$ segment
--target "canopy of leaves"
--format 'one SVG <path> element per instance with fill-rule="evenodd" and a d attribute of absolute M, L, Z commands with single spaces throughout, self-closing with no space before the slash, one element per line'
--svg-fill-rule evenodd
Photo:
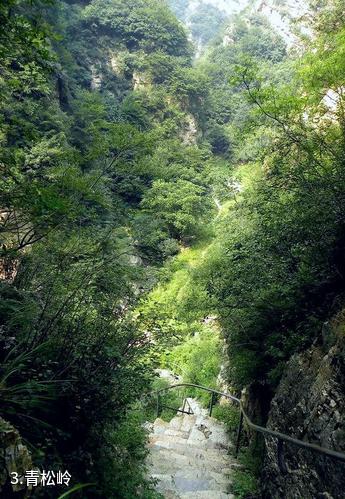
<path fill-rule="evenodd" d="M 118 37 L 127 44 L 128 48 L 142 48 L 148 52 L 160 50 L 172 55 L 188 55 L 189 51 L 186 41 L 186 34 L 182 26 L 171 13 L 166 6 L 157 0 L 93 0 L 89 6 L 85 9 L 85 19 L 101 27 L 109 29 Z"/>

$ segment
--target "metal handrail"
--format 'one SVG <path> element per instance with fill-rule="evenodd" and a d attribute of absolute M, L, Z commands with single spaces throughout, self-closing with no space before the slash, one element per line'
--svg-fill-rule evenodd
<path fill-rule="evenodd" d="M 193 415 L 194 413 L 189 401 L 188 398 L 184 398 L 183 404 L 182 407 L 182 412 L 185 413 L 189 415 Z M 188 411 L 185 411 L 185 407 L 187 403 L 188 407 Z"/>
<path fill-rule="evenodd" d="M 318 445 L 303 441 L 277 431 L 253 423 L 244 410 L 242 401 L 238 398 L 230 394 L 199 385 L 190 383 L 178 383 L 180 384 L 171 385 L 154 392 L 157 396 L 157 412 L 159 412 L 160 404 L 160 396 L 163 392 L 180 387 L 191 387 L 201 389 L 212 394 L 210 409 L 210 415 L 212 412 L 212 408 L 214 401 L 214 395 L 219 395 L 231 400 L 239 405 L 240 413 L 240 421 L 238 429 L 236 447 L 236 456 L 238 452 L 243 422 L 244 420 L 248 426 L 255 431 L 278 439 L 278 460 L 279 466 L 284 473 L 288 472 L 284 462 L 282 454 L 283 450 L 282 446 L 282 442 L 287 442 L 295 445 L 299 447 L 314 451 L 328 456 L 335 459 L 345 462 L 345 453 L 322 447 Z"/>

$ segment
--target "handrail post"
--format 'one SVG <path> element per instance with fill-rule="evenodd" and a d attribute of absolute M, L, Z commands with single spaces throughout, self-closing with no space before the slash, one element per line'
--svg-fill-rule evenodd
<path fill-rule="evenodd" d="M 160 393 L 157 393 L 157 400 L 156 409 L 157 419 L 160 415 Z"/>
<path fill-rule="evenodd" d="M 281 472 L 284 475 L 288 473 L 288 469 L 284 458 L 284 442 L 280 439 L 278 439 L 277 446 L 277 455 L 278 465 Z"/>
<path fill-rule="evenodd" d="M 238 455 L 240 444 L 241 435 L 243 424 L 243 413 L 241 408 L 240 411 L 240 419 L 238 428 L 236 444 L 235 455 L 236 459 L 238 456 Z"/>
<path fill-rule="evenodd" d="M 214 399 L 215 395 L 213 391 L 212 390 L 211 396 L 209 408 L 209 415 L 211 418 L 212 414 L 214 402 Z"/>

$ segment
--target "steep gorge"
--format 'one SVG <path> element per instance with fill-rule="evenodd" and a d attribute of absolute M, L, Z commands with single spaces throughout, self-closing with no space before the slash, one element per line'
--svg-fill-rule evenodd
<path fill-rule="evenodd" d="M 0 414 L 5 428 L 29 444 L 21 450 L 39 468 L 69 468 L 75 484 L 88 484 L 81 497 L 156 498 L 155 485 L 146 478 L 144 417 L 152 418 L 152 407 L 138 409 L 138 400 L 160 386 L 154 369 L 167 367 L 188 381 L 216 388 L 220 382 L 239 396 L 245 386 L 249 395 L 248 406 L 254 419 L 275 429 L 344 452 L 344 366 L 342 309 L 344 301 L 344 148 L 343 73 L 344 27 L 340 20 L 341 2 L 312 3 L 310 12 L 313 34 L 299 37 L 298 47 L 287 47 L 284 37 L 256 7 L 228 19 L 220 11 L 195 9 L 193 23 L 186 23 L 206 48 L 196 62 L 188 33 L 162 1 L 110 0 L 39 2 L 11 1 L 11 8 L 1 5 L 2 39 L 1 87 L 3 94 L 0 144 L 2 231 L 1 331 Z M 242 441 L 241 465 L 231 491 L 238 497 L 292 498 L 343 497 L 344 466 L 287 446 L 284 453 L 289 473 L 284 475 L 277 466 L 276 443 L 267 440 L 266 447 L 249 431 Z M 233 439 L 239 414 L 218 400 L 213 413 L 227 425 Z M 8 465 L 0 474 L 3 497 L 17 497 L 26 487 L 11 491 Z M 57 497 L 66 490 L 37 488 L 29 492 L 34 497 Z M 330 90 L 337 96 L 331 111 L 324 101 Z M 185 8 L 188 2 L 175 2 L 174 8 Z M 203 405 L 209 401 L 196 393 Z M 215 22 L 207 27 L 207 15 Z"/>

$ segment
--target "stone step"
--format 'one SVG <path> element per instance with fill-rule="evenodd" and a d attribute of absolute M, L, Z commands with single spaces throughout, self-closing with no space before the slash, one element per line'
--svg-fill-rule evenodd
<path fill-rule="evenodd" d="M 222 476 L 225 476 L 227 481 L 234 468 L 226 464 L 217 462 L 213 463 L 207 462 L 194 461 L 184 456 L 172 456 L 170 461 L 166 455 L 157 454 L 152 456 L 148 463 L 153 466 L 152 469 L 154 473 L 158 472 L 163 474 L 169 472 L 173 476 L 181 471 L 187 474 L 200 475 L 207 476 L 220 481 Z"/>
<path fill-rule="evenodd" d="M 224 456 L 229 458 L 228 452 L 225 448 L 218 446 L 212 441 L 190 438 L 187 439 L 176 436 L 171 436 L 162 434 L 164 435 L 151 436 L 149 440 L 149 447 L 156 447 L 175 450 L 175 451 L 184 455 L 196 455 L 198 452 L 202 454 L 208 451 L 210 456 Z"/>
<path fill-rule="evenodd" d="M 157 486 L 157 490 L 162 491 L 167 490 L 179 494 L 187 492 L 202 492 L 212 490 L 218 490 L 219 492 L 228 493 L 228 490 L 230 482 L 224 477 L 220 479 L 219 474 L 213 474 L 216 476 L 212 476 L 212 474 L 198 473 L 186 470 L 181 470 L 173 475 L 166 473 L 155 473 L 150 476 L 158 481 Z"/>
<path fill-rule="evenodd" d="M 182 417 L 182 421 L 180 429 L 185 432 L 190 432 L 195 425 L 196 423 L 197 417 L 193 415 L 185 415 Z"/>
<path fill-rule="evenodd" d="M 189 468 L 190 469 L 184 469 L 177 471 L 175 475 L 174 474 L 174 479 L 179 478 L 186 480 L 192 480 L 196 479 L 200 480 L 201 479 L 213 482 L 226 490 L 229 488 L 230 480 L 230 475 L 227 475 L 221 472 L 217 472 L 207 469 L 201 470 L 197 470 Z"/>
<path fill-rule="evenodd" d="M 217 490 L 208 490 L 208 491 L 186 492 L 179 495 L 179 499 L 235 499 L 235 496 L 231 494 L 221 492 Z"/>
<path fill-rule="evenodd" d="M 224 434 L 217 428 L 202 426 L 194 426 L 189 433 L 184 431 L 167 428 L 163 430 L 162 427 L 158 427 L 158 431 L 155 431 L 151 434 L 150 441 L 155 442 L 159 440 L 181 442 L 181 440 L 187 440 L 187 445 L 222 449 L 227 450 L 232 447 L 226 434 Z"/>
<path fill-rule="evenodd" d="M 234 468 L 237 464 L 231 461 L 228 456 L 221 456 L 201 450 L 190 452 L 190 449 L 180 449 L 177 453 L 175 449 L 152 448 L 148 462 L 153 463 L 155 467 L 169 466 L 169 462 L 173 470 L 185 467 L 197 468 L 202 470 L 207 469 L 217 472 L 227 473 Z"/>
<path fill-rule="evenodd" d="M 176 417 L 172 418 L 169 424 L 170 428 L 173 429 L 177 430 L 181 430 L 181 426 L 183 422 L 183 416 L 174 416 Z"/>
<path fill-rule="evenodd" d="M 166 430 L 170 429 L 170 425 L 169 422 L 167 422 L 159 418 L 157 418 L 153 424 L 152 433 L 156 435 L 164 433 Z"/>
<path fill-rule="evenodd" d="M 187 469 L 191 472 L 196 473 L 201 473 L 214 479 L 220 481 L 224 475 L 229 482 L 229 476 L 231 476 L 232 468 L 221 463 L 220 464 L 208 462 L 201 464 L 199 462 L 193 461 L 183 455 L 178 459 L 174 458 L 168 459 L 161 456 L 157 456 L 157 460 L 154 456 L 149 462 L 149 464 L 154 472 L 163 474 L 168 473 L 174 475 L 179 471 Z"/>
<path fill-rule="evenodd" d="M 176 455 L 185 457 L 192 461 L 198 462 L 202 467 L 205 463 L 214 462 L 218 467 L 225 466 L 231 467 L 232 461 L 230 457 L 226 455 L 220 454 L 215 451 L 210 451 L 209 449 L 205 449 L 193 448 L 185 446 L 185 448 L 177 443 L 175 446 L 170 445 L 169 447 L 163 447 L 157 446 L 150 449 L 153 456 L 157 452 L 165 450 L 172 453 L 173 451 Z"/>
<path fill-rule="evenodd" d="M 188 439 L 185 438 L 180 436 L 174 436 L 163 434 L 157 434 L 159 435 L 154 435 L 150 437 L 149 442 L 149 446 L 154 445 L 169 448 L 169 446 L 176 444 L 178 444 L 186 446 Z"/>
<path fill-rule="evenodd" d="M 176 436 L 184 439 L 187 440 L 189 436 L 189 432 L 184 431 L 180 430 L 177 430 L 169 428 L 164 431 L 164 435 L 168 436 L 172 436 L 174 437 Z"/>

